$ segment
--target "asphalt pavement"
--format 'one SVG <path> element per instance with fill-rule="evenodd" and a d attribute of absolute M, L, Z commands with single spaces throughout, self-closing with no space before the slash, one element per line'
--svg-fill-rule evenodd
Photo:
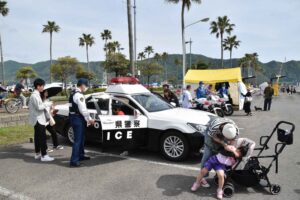
<path fill-rule="evenodd" d="M 92 157 L 92 160 L 84 162 L 85 166 L 81 168 L 68 168 L 71 148 L 64 138 L 60 137 L 60 142 L 65 146 L 65 150 L 57 150 L 50 154 L 56 158 L 55 162 L 43 163 L 33 159 L 33 143 L 27 143 L 0 148 L 0 199 L 33 199 L 44 200 L 61 199 L 65 200 L 99 199 L 105 200 L 124 199 L 136 200 L 147 199 L 183 199 L 187 200 L 200 199 L 215 199 L 216 186 L 212 183 L 213 172 L 210 176 L 211 189 L 201 188 L 195 193 L 190 192 L 190 188 L 194 181 L 199 169 L 200 156 L 191 156 L 186 162 L 176 163 L 165 161 L 159 154 L 143 150 L 138 150 L 125 157 L 119 156 L 120 151 L 115 149 L 108 149 L 103 152 L 100 144 L 87 144 L 88 155 Z M 294 144 L 287 147 L 279 159 L 279 173 L 275 174 L 274 165 L 271 170 L 269 176 L 272 183 L 276 183 L 282 185 L 282 192 L 276 196 L 269 194 L 268 190 L 260 187 L 248 188 L 236 185 L 236 194 L 230 199 L 239 199 L 248 200 L 256 199 L 275 200 L 279 199 L 300 200 L 300 139 L 299 132 L 300 118 L 300 94 L 291 96 L 282 96 L 274 98 L 271 112 L 253 111 L 254 116 L 247 116 L 242 112 L 235 112 L 231 118 L 236 122 L 241 129 L 241 136 L 250 138 L 258 142 L 260 136 L 270 134 L 277 122 L 281 120 L 290 121 L 296 124 L 296 130 L 294 134 Z M 262 108 L 263 97 L 255 97 L 253 104 Z M 274 136 L 267 154 L 272 154 L 276 140 Z M 268 164 L 270 160 L 263 160 L 262 164 Z"/>

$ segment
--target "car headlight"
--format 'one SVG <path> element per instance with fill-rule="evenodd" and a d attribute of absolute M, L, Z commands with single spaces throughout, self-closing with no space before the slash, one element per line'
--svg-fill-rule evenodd
<path fill-rule="evenodd" d="M 207 126 L 199 124 L 189 123 L 187 124 L 194 129 L 196 131 L 202 133 L 200 134 L 205 134 L 206 130 L 207 130 Z"/>

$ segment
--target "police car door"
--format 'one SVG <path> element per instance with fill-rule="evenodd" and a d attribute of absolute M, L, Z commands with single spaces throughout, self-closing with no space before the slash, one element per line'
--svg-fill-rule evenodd
<path fill-rule="evenodd" d="M 119 99 L 115 97 L 111 97 L 109 103 L 109 110 L 107 115 L 99 115 L 100 120 L 102 128 L 102 140 L 103 144 L 118 145 L 122 145 L 137 146 L 145 144 L 146 139 L 147 123 L 147 117 L 141 114 L 139 111 L 135 109 L 123 100 Z"/>

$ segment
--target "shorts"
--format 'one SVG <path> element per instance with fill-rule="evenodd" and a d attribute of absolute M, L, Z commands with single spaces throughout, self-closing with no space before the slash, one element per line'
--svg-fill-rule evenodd
<path fill-rule="evenodd" d="M 205 168 L 209 171 L 212 169 L 214 169 L 216 171 L 221 170 L 225 171 L 226 167 L 225 165 L 219 162 L 215 154 L 214 156 L 212 156 L 205 162 L 204 167 Z"/>

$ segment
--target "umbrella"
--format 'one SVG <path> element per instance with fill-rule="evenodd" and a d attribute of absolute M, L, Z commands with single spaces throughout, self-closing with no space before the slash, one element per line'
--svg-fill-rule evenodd
<path fill-rule="evenodd" d="M 58 84 L 46 84 L 44 88 L 45 89 L 43 90 L 48 92 L 48 98 L 55 96 L 60 92 L 62 91 L 62 86 L 61 86 Z"/>

